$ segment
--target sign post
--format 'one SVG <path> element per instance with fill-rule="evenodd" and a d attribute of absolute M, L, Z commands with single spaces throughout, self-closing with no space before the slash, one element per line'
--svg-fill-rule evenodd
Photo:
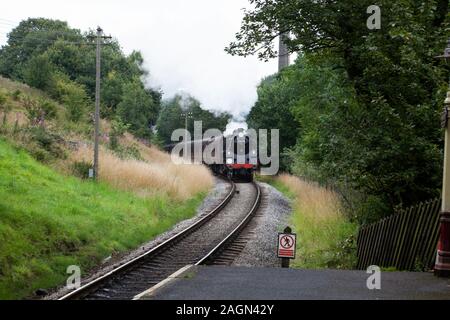
<path fill-rule="evenodd" d="M 277 251 L 278 253 L 278 257 L 281 258 L 281 268 L 289 268 L 290 259 L 295 259 L 296 243 L 296 234 L 292 234 L 292 230 L 290 227 L 286 227 L 283 232 L 278 234 L 278 247 Z"/>

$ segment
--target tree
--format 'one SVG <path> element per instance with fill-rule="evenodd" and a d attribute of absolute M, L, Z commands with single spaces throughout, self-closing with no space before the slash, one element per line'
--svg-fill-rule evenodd
<path fill-rule="evenodd" d="M 373 3 L 364 0 L 334 1 L 293 0 L 283 1 L 251 0 L 253 8 L 245 13 L 241 30 L 227 50 L 231 54 L 248 55 L 261 48 L 257 55 L 263 60 L 276 55 L 272 40 L 280 33 L 289 32 L 293 35 L 288 43 L 289 51 L 299 51 L 307 55 L 309 61 L 300 60 L 290 71 L 306 63 L 306 69 L 298 70 L 296 96 L 291 108 L 299 127 L 298 143 L 292 150 L 290 160 L 294 163 L 292 169 L 299 174 L 314 174 L 317 178 L 348 185 L 368 196 L 376 198 L 380 206 L 392 209 L 396 205 L 407 205 L 439 195 L 442 150 L 441 131 L 437 124 L 446 86 L 448 71 L 432 58 L 444 48 L 449 25 L 448 0 L 437 0 L 424 2 L 400 1 L 382 1 L 378 3 L 382 9 L 382 30 L 369 30 L 366 26 L 366 8 Z"/>
<path fill-rule="evenodd" d="M 129 124 L 131 132 L 140 137 L 151 138 L 151 126 L 156 123 L 159 110 L 159 105 L 158 101 L 155 101 L 149 91 L 145 89 L 142 83 L 138 81 L 134 81 L 123 86 L 123 94 L 121 102 L 117 105 L 117 113 L 124 123 Z"/>
<path fill-rule="evenodd" d="M 122 100 L 123 92 L 123 87 L 126 82 L 116 71 L 112 71 L 106 75 L 104 79 L 102 84 L 101 97 L 102 104 L 103 106 L 102 111 L 102 115 L 110 117 L 116 113 L 116 109 L 119 104 Z"/>
<path fill-rule="evenodd" d="M 69 80 L 66 76 L 62 75 L 58 75 L 55 80 L 55 87 L 53 92 L 53 96 L 64 104 L 66 108 L 68 117 L 70 121 L 77 122 L 81 121 L 85 117 L 87 116 L 87 106 L 91 103 L 89 98 L 86 93 L 85 88 L 81 85 L 73 81 Z"/>
<path fill-rule="evenodd" d="M 42 54 L 37 56 L 32 57 L 24 66 L 22 72 L 24 81 L 29 85 L 36 88 L 44 90 L 50 90 L 53 84 L 54 79 L 53 78 L 54 68 L 49 59 L 47 55 Z"/>
<path fill-rule="evenodd" d="M 119 146 L 119 138 L 122 137 L 129 128 L 129 125 L 124 124 L 120 118 L 116 116 L 111 122 L 111 131 L 109 136 L 110 140 L 110 148 L 113 150 L 117 150 Z"/>
<path fill-rule="evenodd" d="M 32 86 L 43 90 L 66 106 L 70 120 L 77 122 L 87 115 L 87 107 L 95 97 L 96 69 L 96 50 L 90 37 L 95 35 L 95 31 L 91 30 L 82 34 L 79 30 L 70 28 L 66 22 L 56 20 L 32 18 L 21 22 L 18 27 L 14 28 L 8 36 L 8 43 L 0 49 L 0 74 L 20 81 L 24 81 Z M 101 116 L 114 119 L 119 115 L 129 124 L 132 131 L 141 136 L 150 136 L 150 126 L 155 124 L 160 106 L 161 92 L 144 86 L 144 77 L 148 75 L 148 71 L 144 67 L 144 60 L 140 51 L 134 51 L 128 55 L 124 54 L 117 40 L 113 39 L 102 48 L 102 62 L 101 66 L 102 82 L 102 97 Z"/>
<path fill-rule="evenodd" d="M 224 131 L 232 116 L 226 112 L 222 113 L 216 113 L 202 108 L 200 102 L 192 96 L 185 96 L 177 95 L 163 104 L 157 124 L 158 136 L 165 144 L 172 144 L 171 137 L 173 131 L 180 128 L 185 128 L 185 117 L 182 115 L 186 113 L 191 113 L 192 117 L 188 121 L 188 131 L 193 134 L 194 130 L 194 121 L 202 121 L 202 133 L 209 129 L 216 129 Z"/>
<path fill-rule="evenodd" d="M 0 73 L 4 76 L 18 80 L 24 80 L 22 72 L 24 65 L 34 56 L 42 55 L 57 39 L 63 39 L 67 41 L 81 41 L 81 35 L 79 30 L 69 28 L 66 22 L 41 18 L 30 18 L 23 21 L 8 34 L 8 40 L 7 45 L 2 47 L 0 51 Z"/>
<path fill-rule="evenodd" d="M 280 74 L 268 77 L 261 82 L 257 89 L 258 97 L 257 101 L 251 110 L 247 117 L 247 121 L 249 128 L 258 129 L 280 129 L 280 151 L 295 145 L 299 131 L 299 127 L 290 110 L 293 103 L 297 100 L 298 96 L 303 89 L 294 78 L 297 74 L 289 69 Z"/>

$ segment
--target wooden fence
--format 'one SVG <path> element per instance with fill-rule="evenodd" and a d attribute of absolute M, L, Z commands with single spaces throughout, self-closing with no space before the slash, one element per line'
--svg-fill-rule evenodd
<path fill-rule="evenodd" d="M 439 232 L 439 218 L 441 199 L 434 199 L 400 211 L 378 222 L 364 226 L 360 230 L 357 239 L 357 254 L 358 260 L 357 269 L 365 269 L 371 265 L 376 265 L 380 267 L 394 267 L 398 270 L 423 271 L 431 269 L 434 265 Z"/>

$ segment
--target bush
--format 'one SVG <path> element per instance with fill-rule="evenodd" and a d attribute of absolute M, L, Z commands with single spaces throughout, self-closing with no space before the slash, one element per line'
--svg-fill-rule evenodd
<path fill-rule="evenodd" d="M 63 143 L 63 139 L 58 135 L 47 132 L 44 127 L 32 127 L 27 130 L 31 141 L 36 143 L 37 147 L 30 151 L 34 155 L 37 160 L 42 161 L 46 161 L 51 159 L 49 158 L 56 158 L 65 159 L 66 155 L 64 151 L 60 145 Z"/>
<path fill-rule="evenodd" d="M 49 150 L 54 142 L 55 142 L 52 135 L 47 132 L 44 128 L 38 127 L 39 128 L 34 128 L 30 129 L 31 137 L 32 137 L 34 141 L 38 142 L 39 145 L 45 149 Z"/>
<path fill-rule="evenodd" d="M 85 161 L 77 161 L 73 163 L 71 169 L 72 169 L 72 173 L 77 177 L 81 178 L 82 179 L 88 179 L 89 177 L 89 170 L 93 168 L 93 167 L 92 163 Z"/>
<path fill-rule="evenodd" d="M 21 98 L 22 94 L 21 90 L 17 89 L 11 93 L 11 98 L 15 101 L 19 101 Z"/>
<path fill-rule="evenodd" d="M 1 92 L 0 93 L 0 108 L 4 107 L 3 106 L 6 102 L 6 95 Z"/>
<path fill-rule="evenodd" d="M 50 153 L 43 149 L 37 146 L 32 146 L 28 145 L 26 148 L 28 152 L 32 155 L 33 158 L 40 162 L 44 163 L 48 162 L 53 158 L 50 154 Z"/>
<path fill-rule="evenodd" d="M 83 117 L 85 117 L 87 113 L 87 106 L 89 102 L 89 99 L 83 86 L 61 76 L 57 79 L 55 83 L 55 87 L 52 93 L 53 96 L 66 106 L 67 113 L 69 121 L 77 122 L 81 121 Z"/>
<path fill-rule="evenodd" d="M 39 55 L 31 58 L 24 66 L 22 71 L 23 77 L 26 83 L 31 86 L 40 89 L 45 90 L 49 90 L 53 84 L 53 76 L 54 68 L 49 59 L 47 55 Z"/>
<path fill-rule="evenodd" d="M 124 124 L 120 118 L 118 117 L 117 117 L 111 121 L 111 125 L 110 142 L 110 148 L 113 150 L 117 150 L 119 146 L 119 138 L 128 130 L 130 126 L 126 124 Z"/>
<path fill-rule="evenodd" d="M 52 102 L 44 100 L 38 101 L 32 99 L 27 97 L 24 101 L 24 107 L 26 111 L 26 115 L 32 126 L 36 126 L 38 125 L 43 126 L 46 118 L 54 118 L 56 114 L 56 106 Z"/>
<path fill-rule="evenodd" d="M 7 99 L 6 95 L 1 92 L 0 93 L 0 111 L 4 112 L 3 113 L 3 125 L 5 125 L 7 120 L 7 115 L 9 112 L 11 108 L 11 106 L 7 103 Z"/>
<path fill-rule="evenodd" d="M 57 113 L 57 108 L 54 102 L 47 99 L 42 98 L 37 101 L 27 97 L 24 101 L 24 106 L 26 110 L 26 114 L 28 119 L 32 125 L 36 125 L 40 124 L 43 125 L 44 121 L 55 118 Z"/>
<path fill-rule="evenodd" d="M 39 106 L 45 115 L 46 119 L 52 119 L 56 117 L 57 112 L 57 108 L 56 104 L 52 101 L 47 99 L 41 99 L 39 102 Z"/>

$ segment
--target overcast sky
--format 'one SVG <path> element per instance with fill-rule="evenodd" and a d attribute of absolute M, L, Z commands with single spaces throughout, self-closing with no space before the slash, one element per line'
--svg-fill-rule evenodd
<path fill-rule="evenodd" d="M 276 72 L 277 64 L 274 60 L 266 63 L 259 61 L 254 57 L 246 58 L 229 56 L 224 51 L 224 47 L 234 39 L 234 35 L 239 29 L 243 14 L 241 9 L 248 6 L 248 0 L 149 0 L 145 1 L 133 0 L 95 0 L 67 1 L 45 0 L 34 1 L 15 0 L 3 2 L 0 17 L 0 46 L 6 42 L 6 33 L 18 22 L 29 17 L 44 17 L 68 21 L 70 26 L 84 31 L 101 26 L 107 34 L 117 37 L 125 52 L 129 53 L 134 49 L 141 50 L 150 73 L 149 83 L 155 87 L 159 87 L 165 92 L 165 97 L 169 97 L 181 90 L 187 91 L 199 99 L 206 108 L 231 112 L 235 116 L 248 111 L 256 99 L 256 86 L 261 78 Z"/>

